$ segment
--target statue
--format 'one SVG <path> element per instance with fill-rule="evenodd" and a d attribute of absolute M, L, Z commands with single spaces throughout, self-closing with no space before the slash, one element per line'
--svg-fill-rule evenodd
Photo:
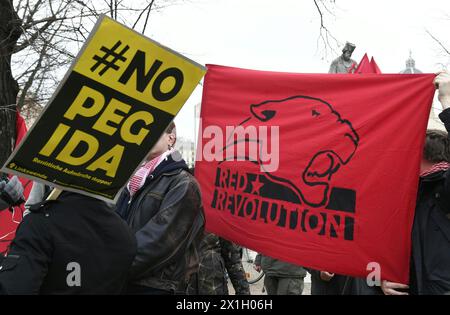
<path fill-rule="evenodd" d="M 351 59 L 352 54 L 356 47 L 354 44 L 347 42 L 345 46 L 342 51 L 342 55 L 335 59 L 331 64 L 329 71 L 329 73 L 354 73 L 357 68 L 358 64 L 355 60 Z"/>

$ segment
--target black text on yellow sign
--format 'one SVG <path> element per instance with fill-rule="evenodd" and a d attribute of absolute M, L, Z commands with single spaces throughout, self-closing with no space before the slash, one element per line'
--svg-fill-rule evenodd
<path fill-rule="evenodd" d="M 145 138 L 149 133 L 148 126 L 154 122 L 154 117 L 149 111 L 138 111 L 128 116 L 132 107 L 116 99 L 111 99 L 107 105 L 103 94 L 87 86 L 83 86 L 76 98 L 64 115 L 65 118 L 72 122 L 77 116 L 89 118 L 96 117 L 95 123 L 92 125 L 92 129 L 107 135 L 112 136 L 116 134 L 120 136 L 121 140 L 128 144 L 132 144 L 141 145 Z M 125 149 L 125 145 L 120 144 L 116 144 L 104 154 L 100 156 L 97 155 L 101 144 L 97 138 L 89 133 L 76 129 L 72 131 L 70 125 L 64 123 L 60 123 L 51 137 L 45 145 L 40 151 L 39 154 L 46 157 L 53 157 L 58 161 L 74 166 L 85 166 L 88 171 L 92 171 L 103 170 L 108 177 L 114 178 L 123 156 Z M 86 151 L 81 155 L 77 156 L 73 155 L 76 150 L 83 142 L 86 146 Z M 56 149 L 61 142 L 65 144 L 59 153 L 55 154 Z M 92 104 L 87 108 L 86 105 L 90 99 Z M 138 129 L 136 133 L 131 130 Z"/>

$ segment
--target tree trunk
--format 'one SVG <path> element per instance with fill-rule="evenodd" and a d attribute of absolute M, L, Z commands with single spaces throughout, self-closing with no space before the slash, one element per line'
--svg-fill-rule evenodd
<path fill-rule="evenodd" d="M 0 168 L 4 164 L 6 160 L 11 153 L 14 147 L 16 136 L 16 100 L 19 89 L 17 82 L 12 76 L 11 63 L 11 56 L 18 39 L 21 34 L 20 26 L 21 22 L 15 11 L 11 0 L 0 0 L 0 63 Z"/>

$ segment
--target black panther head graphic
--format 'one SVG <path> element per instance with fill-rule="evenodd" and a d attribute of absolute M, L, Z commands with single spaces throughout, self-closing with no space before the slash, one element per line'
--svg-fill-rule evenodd
<path fill-rule="evenodd" d="M 226 150 L 232 147 L 236 148 L 245 143 L 256 143 L 258 147 L 257 153 L 245 149 L 245 159 L 260 165 L 263 172 L 274 182 L 288 187 L 295 192 L 300 200 L 312 207 L 319 207 L 325 205 L 329 198 L 330 186 L 333 176 L 352 159 L 360 142 L 360 138 L 350 122 L 342 118 L 332 105 L 318 98 L 306 96 L 294 96 L 279 100 L 270 100 L 257 104 L 251 104 L 249 116 L 237 128 L 268 126 L 279 126 L 279 158 L 277 170 L 269 170 L 262 155 L 264 146 L 268 140 L 243 134 L 228 139 L 223 149 L 224 161 L 240 158 L 236 155 L 237 150 Z M 232 151 L 231 156 L 226 151 Z"/>

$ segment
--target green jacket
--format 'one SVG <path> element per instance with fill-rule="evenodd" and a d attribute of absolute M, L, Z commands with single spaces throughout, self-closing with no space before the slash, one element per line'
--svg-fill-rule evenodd
<path fill-rule="evenodd" d="M 279 277 L 294 278 L 304 278 L 306 275 L 306 271 L 303 267 L 289 263 L 281 261 L 280 260 L 259 254 L 255 258 L 255 265 L 260 265 L 265 274 L 269 276 Z"/>

